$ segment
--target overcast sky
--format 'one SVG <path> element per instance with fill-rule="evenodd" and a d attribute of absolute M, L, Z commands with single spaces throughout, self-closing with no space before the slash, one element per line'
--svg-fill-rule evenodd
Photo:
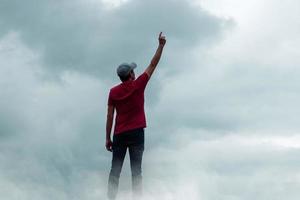
<path fill-rule="evenodd" d="M 32 200 L 105 199 L 107 182 L 112 153 L 105 151 L 105 128 L 108 90 L 119 82 L 115 69 L 121 62 L 137 62 L 137 74 L 142 73 L 149 63 L 157 48 L 159 31 L 163 31 L 167 41 L 161 60 L 147 87 L 145 105 L 148 126 L 145 131 L 146 142 L 143 164 L 145 199 L 180 200 L 184 199 L 199 200 L 272 200 L 297 200 L 300 195 L 300 123 L 299 119 L 300 81 L 300 1 L 296 0 L 242 0 L 112 0 L 34 1 L 1 0 L 0 6 L 0 198 L 8 200 Z M 127 154 L 120 180 L 120 195 L 126 200 L 131 187 L 130 167 Z"/>

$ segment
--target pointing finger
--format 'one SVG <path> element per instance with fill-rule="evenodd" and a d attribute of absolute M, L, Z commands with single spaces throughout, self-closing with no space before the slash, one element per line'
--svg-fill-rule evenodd
<path fill-rule="evenodd" d="M 160 32 L 159 37 L 160 38 L 162 34 L 162 32 Z"/>

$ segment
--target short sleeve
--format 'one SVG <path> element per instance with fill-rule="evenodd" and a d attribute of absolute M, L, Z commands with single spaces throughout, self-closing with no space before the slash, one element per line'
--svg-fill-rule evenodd
<path fill-rule="evenodd" d="M 110 106 L 114 105 L 112 97 L 112 91 L 110 90 L 108 97 L 108 106 Z"/>
<path fill-rule="evenodd" d="M 149 78 L 148 74 L 145 72 L 139 76 L 135 81 L 135 83 L 138 89 L 139 88 L 145 89 L 146 86 L 148 82 Z"/>

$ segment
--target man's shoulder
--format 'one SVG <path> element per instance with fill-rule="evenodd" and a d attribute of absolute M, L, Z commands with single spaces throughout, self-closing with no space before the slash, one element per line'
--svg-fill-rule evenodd
<path fill-rule="evenodd" d="M 136 80 L 135 79 L 135 84 L 139 87 L 145 87 L 148 81 L 149 81 L 149 77 L 147 73 L 145 72 L 141 74 L 140 74 Z"/>
<path fill-rule="evenodd" d="M 121 87 L 121 83 L 116 85 L 115 85 L 110 88 L 110 92 L 112 92 L 116 91 Z"/>
<path fill-rule="evenodd" d="M 143 78 L 144 78 L 148 79 L 149 77 L 149 75 L 145 72 L 144 72 L 140 74 L 136 80 Z"/>
<path fill-rule="evenodd" d="M 131 95 L 135 90 L 135 88 L 133 84 L 125 84 L 125 85 L 121 83 L 121 84 L 115 86 L 110 89 L 109 96 L 114 99 L 123 99 Z"/>

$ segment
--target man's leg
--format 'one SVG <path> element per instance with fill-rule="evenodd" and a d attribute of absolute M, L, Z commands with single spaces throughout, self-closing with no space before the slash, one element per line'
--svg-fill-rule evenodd
<path fill-rule="evenodd" d="M 114 200 L 116 197 L 118 190 L 119 183 L 119 179 L 122 167 L 126 153 L 126 151 L 127 147 L 123 145 L 119 145 L 113 144 L 113 150 L 112 155 L 113 153 L 111 168 L 109 176 L 108 185 L 108 190 L 107 195 L 110 200 Z"/>
<path fill-rule="evenodd" d="M 129 146 L 130 163 L 132 175 L 132 185 L 133 195 L 137 198 L 141 196 L 142 194 L 142 159 L 144 148 L 144 132 L 140 132 L 135 143 Z"/>

